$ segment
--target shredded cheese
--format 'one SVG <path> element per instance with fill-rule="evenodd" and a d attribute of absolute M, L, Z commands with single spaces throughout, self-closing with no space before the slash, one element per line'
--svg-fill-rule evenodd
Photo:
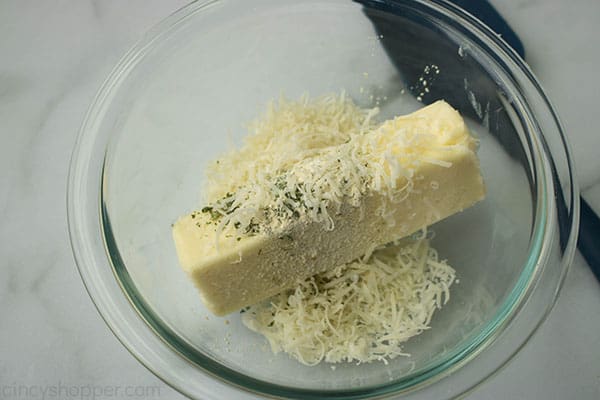
<path fill-rule="evenodd" d="M 363 197 L 375 192 L 383 194 L 395 204 L 404 200 L 412 193 L 416 171 L 421 163 L 429 163 L 449 168 L 452 163 L 425 156 L 426 152 L 434 147 L 447 148 L 447 144 L 436 145 L 436 135 L 403 128 L 403 124 L 416 116 L 399 117 L 378 127 L 374 119 L 378 112 L 378 108 L 360 109 L 344 94 L 328 95 L 312 100 L 305 96 L 298 101 L 279 100 L 277 104 L 271 103 L 265 115 L 250 125 L 251 134 L 240 149 L 228 153 L 208 167 L 206 192 L 208 205 L 204 209 L 218 220 L 217 237 L 227 228 L 236 230 L 235 236 L 251 235 L 260 232 L 280 233 L 286 229 L 291 221 L 320 222 L 326 230 L 334 230 L 333 217 L 345 201 L 358 208 Z M 381 215 L 386 216 L 386 210 L 382 207 Z"/>
<path fill-rule="evenodd" d="M 305 365 L 315 365 L 322 361 L 336 363 L 345 361 L 362 363 L 376 361 L 385 362 L 399 356 L 409 356 L 403 350 L 402 345 L 405 341 L 429 328 L 433 313 L 450 299 L 449 289 L 455 279 L 455 271 L 444 260 L 439 260 L 437 251 L 429 245 L 428 235 L 423 231 L 408 240 L 399 241 L 377 249 L 361 259 L 317 275 L 298 283 L 297 287 L 277 295 L 265 302 L 251 307 L 244 312 L 242 319 L 246 326 L 266 337 L 274 353 L 284 351 Z"/>
<path fill-rule="evenodd" d="M 313 99 L 305 95 L 295 102 L 282 97 L 276 102 L 269 102 L 265 114 L 248 125 L 249 134 L 245 138 L 241 148 L 232 150 L 210 164 L 207 170 L 207 183 L 205 189 L 207 202 L 214 202 L 237 190 L 250 182 L 265 185 L 267 177 L 276 177 L 287 171 L 298 162 L 319 155 L 323 150 L 349 141 L 353 136 L 365 134 L 377 126 L 373 119 L 379 112 L 379 108 L 365 109 L 359 108 L 343 91 L 340 95 L 330 94 Z"/>

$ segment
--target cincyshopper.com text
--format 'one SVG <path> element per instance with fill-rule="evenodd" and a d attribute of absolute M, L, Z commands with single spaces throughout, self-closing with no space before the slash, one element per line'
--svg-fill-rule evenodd
<path fill-rule="evenodd" d="M 115 398 L 116 399 L 122 399 L 133 398 L 146 399 L 159 398 L 161 394 L 161 387 L 157 385 L 152 386 L 134 385 L 97 385 L 91 384 L 75 385 L 58 382 L 57 384 L 41 385 L 30 385 L 17 383 L 7 384 L 0 382 L 0 399 L 39 399 L 44 400 L 51 399 L 72 400 L 70 399 L 87 400 L 94 400 Z"/>

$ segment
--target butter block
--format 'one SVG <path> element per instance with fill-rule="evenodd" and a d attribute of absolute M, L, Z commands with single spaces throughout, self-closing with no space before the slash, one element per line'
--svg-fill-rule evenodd
<path fill-rule="evenodd" d="M 240 235 L 230 227 L 216 236 L 217 224 L 208 212 L 198 212 L 182 217 L 173 225 L 173 236 L 180 263 L 199 290 L 201 297 L 207 308 L 217 315 L 225 315 L 261 301 L 294 285 L 297 281 L 358 258 L 378 246 L 410 234 L 462 210 L 485 198 L 485 190 L 476 153 L 476 142 L 469 133 L 460 115 L 445 102 L 439 101 L 414 113 L 387 121 L 374 131 L 359 138 L 372 151 L 385 153 L 387 161 L 379 166 L 395 177 L 395 187 L 403 189 L 401 199 L 395 198 L 384 190 L 372 189 L 360 197 L 359 202 L 343 202 L 335 212 L 330 213 L 333 229 L 325 229 L 322 223 L 304 219 L 292 220 L 278 231 L 260 232 L 252 236 Z"/>

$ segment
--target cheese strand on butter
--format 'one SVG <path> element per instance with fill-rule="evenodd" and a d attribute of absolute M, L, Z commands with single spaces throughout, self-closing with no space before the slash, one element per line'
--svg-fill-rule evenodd
<path fill-rule="evenodd" d="M 318 111 L 313 109 L 306 120 L 286 117 L 297 125 L 301 144 L 288 144 L 296 150 L 295 162 L 275 161 L 261 170 L 253 169 L 249 145 L 240 151 L 248 169 L 237 172 L 235 185 L 221 184 L 229 190 L 224 194 L 213 187 L 211 202 L 201 210 L 178 220 L 173 226 L 173 236 L 181 265 L 199 289 L 205 305 L 216 315 L 223 315 L 256 303 L 293 286 L 300 280 L 354 260 L 376 247 L 412 233 L 472 205 L 483 198 L 485 192 L 476 155 L 476 142 L 470 135 L 460 115 L 445 102 L 439 101 L 414 113 L 387 121 L 375 128 L 371 119 L 376 111 L 360 110 L 344 97 L 336 99 L 345 108 L 339 113 L 329 111 L 328 118 L 319 120 Z M 311 122 L 317 120 L 321 126 L 336 127 L 335 118 L 347 118 L 354 109 L 359 116 L 348 124 L 344 141 L 337 140 L 339 135 L 332 135 L 333 140 L 320 141 L 320 132 L 311 132 Z M 277 149 L 269 149 L 277 135 L 276 130 L 267 130 L 270 136 L 262 155 L 257 151 L 256 157 L 272 160 Z M 294 124 L 281 134 L 294 137 Z M 231 153 L 224 164 L 231 164 L 237 153 Z M 277 119 L 278 109 L 273 109 L 268 119 Z M 310 108 L 312 103 L 305 100 L 299 107 Z M 251 139 L 261 143 L 260 132 Z M 212 179 L 212 185 L 219 186 L 219 179 Z M 311 147 L 312 141 L 320 143 Z"/>

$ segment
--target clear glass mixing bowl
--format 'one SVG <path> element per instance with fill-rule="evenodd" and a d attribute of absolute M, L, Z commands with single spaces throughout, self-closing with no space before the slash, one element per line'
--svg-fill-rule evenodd
<path fill-rule="evenodd" d="M 500 39 L 471 16 L 442 1 L 255 0 L 251 1 L 197 1 L 178 11 L 155 28 L 123 58 L 99 92 L 85 120 L 74 151 L 69 179 L 68 212 L 73 250 L 85 285 L 107 324 L 136 358 L 169 384 L 192 398 L 211 399 L 269 396 L 303 398 L 361 398 L 402 395 L 411 398 L 451 398 L 467 392 L 499 369 L 524 345 L 551 309 L 573 255 L 578 219 L 578 195 L 568 148 L 553 109 L 527 66 Z M 479 154 L 488 193 L 485 201 L 434 226 L 434 246 L 456 269 L 460 282 L 453 287 L 451 301 L 435 315 L 431 329 L 405 344 L 412 356 L 383 363 L 306 367 L 282 354 L 274 356 L 266 348 L 266 340 L 243 327 L 237 314 L 222 318 L 213 317 L 201 304 L 197 291 L 178 266 L 169 228 L 177 217 L 198 206 L 204 164 L 244 136 L 244 124 L 259 114 L 267 102 L 283 93 L 293 99 L 306 92 L 315 95 L 344 90 L 361 105 L 380 105 L 383 119 L 405 113 L 443 97 L 467 118 L 481 142 Z"/>

